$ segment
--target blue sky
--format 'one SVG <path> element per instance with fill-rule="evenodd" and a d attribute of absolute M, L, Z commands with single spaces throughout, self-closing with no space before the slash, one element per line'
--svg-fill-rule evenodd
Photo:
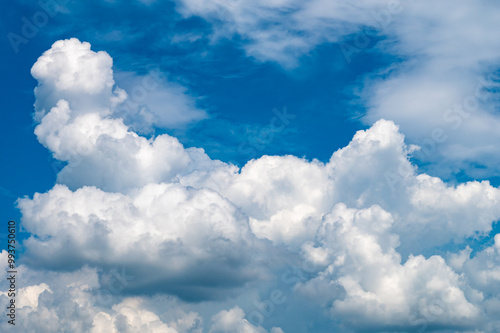
<path fill-rule="evenodd" d="M 119 331 L 124 327 L 141 331 L 204 332 L 375 332 L 424 330 L 440 332 L 496 332 L 500 324 L 495 318 L 500 296 L 497 284 L 500 268 L 498 224 L 500 217 L 499 92 L 500 43 L 495 33 L 500 10 L 495 2 L 365 1 L 258 1 L 253 4 L 227 0 L 130 1 L 79 1 L 13 1 L 1 13 L 1 68 L 2 114 L 1 219 L 21 222 L 21 261 L 26 281 L 18 324 L 26 330 L 62 331 L 69 326 L 78 331 Z M 57 300 L 65 297 L 66 306 L 76 306 L 87 315 L 63 314 Z M 109 287 L 116 270 L 130 272 L 131 280 L 118 279 L 120 288 Z M 55 314 L 53 326 L 39 326 L 44 308 Z M 295 266 L 296 279 L 283 278 Z M 77 291 L 68 281 L 79 281 Z M 102 302 L 103 292 L 112 297 Z"/>

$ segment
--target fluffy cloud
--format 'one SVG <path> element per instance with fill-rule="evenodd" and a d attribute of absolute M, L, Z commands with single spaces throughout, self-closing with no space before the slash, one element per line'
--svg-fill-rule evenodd
<path fill-rule="evenodd" d="M 40 84 L 36 89 L 38 122 L 35 132 L 39 141 L 67 165 L 58 176 L 58 184 L 49 191 L 18 200 L 23 226 L 32 236 L 23 243 L 27 250 L 22 260 L 26 263 L 21 314 L 27 332 L 43 321 L 40 331 L 69 330 L 73 331 L 222 332 L 282 332 L 280 328 L 266 327 L 247 321 L 243 308 L 226 305 L 239 296 L 246 305 L 262 291 L 258 286 L 272 284 L 283 270 L 287 259 L 301 258 L 313 266 L 293 288 L 293 296 L 306 298 L 318 304 L 345 329 L 407 330 L 424 325 L 431 330 L 450 329 L 461 331 L 479 327 L 486 332 L 494 332 L 499 289 L 492 286 L 498 279 L 498 234 L 493 245 L 471 258 L 469 252 L 452 253 L 445 259 L 440 256 L 423 257 L 423 253 L 452 242 L 459 244 L 467 237 L 486 235 L 500 216 L 500 190 L 485 182 L 473 182 L 452 186 L 435 177 L 420 173 L 409 159 L 419 148 L 405 143 L 405 138 L 393 121 L 379 120 L 369 129 L 357 132 L 347 146 L 335 152 L 327 163 L 290 156 L 267 156 L 248 162 L 243 168 L 210 159 L 201 149 L 183 147 L 174 137 L 163 135 L 147 139 L 134 132 L 114 111 L 125 96 L 114 86 L 113 76 L 99 75 L 91 85 L 79 77 L 92 77 L 96 64 L 102 61 L 110 71 L 111 60 L 105 53 L 93 53 L 89 45 L 73 39 L 57 42 L 32 68 Z M 190 309 L 168 316 L 145 295 L 174 295 L 186 307 L 203 304 L 212 310 L 199 313 Z M 109 303 L 103 301 L 98 292 L 105 284 L 112 293 Z M 126 275 L 111 270 L 121 266 Z M 64 65 L 74 56 L 81 60 Z M 85 97 L 73 96 L 80 89 Z"/>
<path fill-rule="evenodd" d="M 445 263 L 443 258 L 436 256 L 427 259 L 422 256 L 410 256 L 403 265 L 400 254 L 394 249 L 399 245 L 398 236 L 388 232 L 394 222 L 392 215 L 376 206 L 361 210 L 349 209 L 344 204 L 339 204 L 324 219 L 317 237 L 318 247 L 328 254 L 330 264 L 314 278 L 304 284 L 297 285 L 295 289 L 310 297 L 317 296 L 315 291 L 343 289 L 346 296 L 342 299 L 338 299 L 338 292 L 324 293 L 318 298 L 321 302 L 332 305 L 331 312 L 336 316 L 343 317 L 345 322 L 358 329 L 372 328 L 381 331 L 391 329 L 403 330 L 424 320 L 428 325 L 445 327 L 462 326 L 474 326 L 480 314 L 479 308 L 469 302 L 462 290 L 463 284 L 459 276 Z M 324 264 L 326 259 L 322 258 L 319 264 Z M 306 253 L 315 248 L 305 248 Z"/>
<path fill-rule="evenodd" d="M 111 58 L 105 51 L 95 52 L 90 49 L 90 44 L 73 39 L 58 41 L 38 59 L 32 68 L 31 72 L 33 76 L 39 83 L 35 90 L 36 101 L 35 106 L 36 115 L 39 120 L 60 100 L 71 101 L 72 107 L 78 115 L 92 112 L 102 115 L 110 115 L 111 107 L 122 101 L 125 97 L 124 91 L 117 89 L 113 91 L 114 83 Z"/>

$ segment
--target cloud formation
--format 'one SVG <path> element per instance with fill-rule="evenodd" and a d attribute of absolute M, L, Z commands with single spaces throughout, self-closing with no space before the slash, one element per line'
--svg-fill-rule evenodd
<path fill-rule="evenodd" d="M 20 321 L 26 331 L 120 332 L 284 332 L 278 325 L 251 322 L 242 307 L 266 291 L 259 286 L 277 283 L 288 259 L 306 263 L 310 268 L 301 280 L 293 283 L 293 296 L 324 308 L 326 321 L 338 321 L 343 330 L 403 331 L 423 327 L 430 331 L 449 330 L 494 332 L 498 325 L 496 305 L 499 301 L 499 235 L 494 236 L 494 244 L 472 256 L 465 244 L 461 252 L 425 257 L 423 253 L 451 243 L 462 244 L 466 238 L 486 236 L 500 217 L 500 190 L 483 181 L 453 186 L 419 171 L 409 160 L 420 148 L 408 144 L 395 122 L 379 119 L 371 128 L 357 132 L 347 146 L 334 152 L 327 163 L 290 156 L 266 156 L 250 161 L 242 168 L 209 158 L 201 148 L 184 148 L 177 139 L 166 134 L 147 139 L 133 131 L 114 110 L 129 97 L 114 85 L 111 58 L 104 52 L 92 52 L 89 44 L 73 39 L 56 42 L 31 69 L 40 86 L 36 87 L 37 139 L 58 159 L 67 163 L 52 190 L 18 200 L 23 226 L 31 235 L 26 241 L 23 271 L 26 283 L 21 291 Z M 172 306 L 167 313 L 158 306 L 158 297 L 165 297 Z M 102 302 L 102 287 L 110 289 L 109 302 Z M 123 268 L 127 275 L 107 273 L 115 267 Z M 227 306 L 238 298 L 245 304 Z M 0 303 L 6 304 L 5 294 Z"/>

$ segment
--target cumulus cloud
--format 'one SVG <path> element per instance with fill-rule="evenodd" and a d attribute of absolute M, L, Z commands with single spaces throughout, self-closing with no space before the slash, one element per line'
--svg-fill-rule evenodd
<path fill-rule="evenodd" d="M 458 275 L 445 263 L 443 258 L 436 256 L 427 259 L 422 256 L 410 256 L 403 265 L 400 254 L 394 249 L 399 245 L 398 236 L 389 232 L 394 220 L 390 214 L 377 206 L 359 210 L 349 209 L 343 204 L 338 204 L 331 213 L 325 216 L 317 237 L 320 249 L 324 249 L 329 256 L 329 265 L 314 278 L 304 284 L 297 285 L 296 289 L 306 295 L 315 296 L 315 291 L 341 289 L 345 292 L 345 298 L 339 299 L 337 293 L 324 294 L 320 299 L 328 304 L 332 304 L 331 311 L 334 315 L 341 317 L 352 326 L 362 330 L 370 328 L 382 331 L 389 329 L 402 330 L 423 320 L 434 326 L 474 326 L 480 314 L 479 308 L 469 302 L 462 291 L 463 283 Z"/>
<path fill-rule="evenodd" d="M 452 242 L 459 244 L 466 238 L 487 235 L 492 229 L 492 223 L 500 218 L 500 190 L 485 182 L 472 182 L 453 186 L 421 172 L 409 160 L 420 148 L 406 143 L 405 137 L 394 122 L 382 119 L 366 130 L 358 131 L 347 146 L 336 151 L 327 163 L 290 156 L 266 156 L 250 161 L 242 168 L 209 158 L 200 148 L 184 148 L 174 137 L 163 135 L 147 139 L 134 132 L 113 110 L 126 96 L 115 88 L 112 74 L 99 76 L 92 85 L 79 77 L 92 77 L 96 62 L 112 63 L 108 55 L 91 51 L 90 45 L 73 40 L 56 42 L 34 65 L 33 72 L 41 84 L 36 88 L 38 124 L 34 131 L 39 141 L 58 159 L 68 163 L 58 176 L 58 184 L 48 191 L 18 200 L 23 226 L 31 235 L 24 243 L 25 284 L 20 292 L 23 298 L 20 314 L 28 333 L 40 322 L 39 331 L 152 332 L 283 332 L 280 328 L 249 322 L 240 306 L 225 306 L 240 295 L 248 303 L 261 292 L 258 286 L 273 283 L 285 267 L 286 259 L 301 259 L 314 267 L 292 289 L 293 294 L 319 304 L 330 319 L 340 321 L 342 329 L 409 330 L 425 325 L 430 330 L 470 330 L 476 327 L 494 333 L 499 291 L 494 285 L 498 278 L 498 234 L 494 244 L 472 258 L 466 247 L 462 252 L 424 257 L 423 253 Z M 152 303 L 158 295 L 170 295 L 188 310 L 167 314 Z M 99 292 L 105 284 L 112 293 L 109 302 L 103 302 Z M 213 310 L 201 314 L 188 308 L 202 303 Z M 81 60 L 64 65 L 74 56 Z M 117 267 L 123 268 L 124 275 L 112 270 Z M 85 98 L 75 95 L 80 88 Z M 4 293 L 0 300 L 4 305 L 7 299 Z"/>
<path fill-rule="evenodd" d="M 86 42 L 81 42 L 76 39 L 56 41 L 37 61 L 33 66 L 31 72 L 33 76 L 39 83 L 35 90 L 36 101 L 35 106 L 36 117 L 41 120 L 59 100 L 71 101 L 75 114 L 96 113 L 102 115 L 110 115 L 112 107 L 124 99 L 125 95 L 122 90 L 118 89 L 113 90 L 114 84 L 112 65 L 112 58 L 104 51 L 95 52 L 90 49 L 90 44 Z"/>

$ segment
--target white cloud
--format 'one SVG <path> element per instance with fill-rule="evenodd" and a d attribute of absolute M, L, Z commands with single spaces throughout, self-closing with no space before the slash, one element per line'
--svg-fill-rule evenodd
<path fill-rule="evenodd" d="M 113 92 L 114 83 L 111 58 L 105 51 L 95 52 L 89 49 L 91 44 L 74 39 L 61 40 L 54 43 L 51 48 L 42 55 L 33 66 L 31 72 L 33 76 L 39 83 L 35 90 L 36 99 L 35 108 L 38 120 L 42 117 L 61 100 L 71 101 L 71 106 L 77 115 L 91 112 L 106 116 L 110 114 L 112 106 L 125 98 L 118 89 Z"/>

